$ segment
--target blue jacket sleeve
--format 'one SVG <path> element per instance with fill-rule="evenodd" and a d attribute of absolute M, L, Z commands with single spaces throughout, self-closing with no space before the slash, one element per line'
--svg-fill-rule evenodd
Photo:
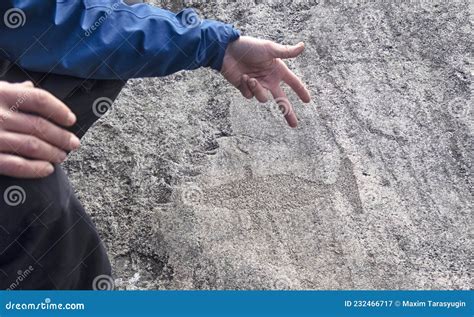
<path fill-rule="evenodd" d="M 239 37 L 239 32 L 230 25 L 210 20 L 201 20 L 193 9 L 185 9 L 177 14 L 146 4 L 127 5 L 117 0 L 0 0 L 0 55 L 28 70 L 68 75 L 84 78 L 105 79 L 126 79 L 130 78 L 163 76 L 185 69 L 189 70 L 208 66 L 220 71 L 227 44 Z"/>

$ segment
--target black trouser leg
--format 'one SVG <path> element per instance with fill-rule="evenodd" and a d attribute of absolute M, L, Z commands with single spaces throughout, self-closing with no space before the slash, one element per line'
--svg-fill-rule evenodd
<path fill-rule="evenodd" d="M 55 164 L 55 172 L 47 178 L 32 180 L 26 180 L 0 176 L 0 289 L 92 289 L 93 279 L 100 275 L 111 275 L 111 270 L 106 251 L 90 218 L 74 194 L 73 189 L 61 167 Z M 12 82 L 31 80 L 40 87 L 49 91 L 68 105 L 78 118 L 77 124 L 70 129 L 81 138 L 87 130 L 98 118 L 92 110 L 93 102 L 99 98 L 115 99 L 125 83 L 121 81 L 106 81 L 86 80 L 64 76 L 28 72 L 3 61 L 0 65 L 0 80 Z"/>

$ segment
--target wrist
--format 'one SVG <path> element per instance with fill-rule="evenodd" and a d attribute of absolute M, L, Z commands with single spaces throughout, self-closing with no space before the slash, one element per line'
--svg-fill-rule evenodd
<path fill-rule="evenodd" d="M 233 64 L 235 59 L 232 53 L 234 49 L 234 47 L 239 44 L 237 43 L 241 40 L 240 39 L 240 38 L 228 43 L 228 44 L 225 51 L 222 63 L 222 68 L 221 66 L 220 72 L 221 74 L 225 74 L 227 73 L 230 66 L 228 66 Z"/>
<path fill-rule="evenodd" d="M 209 63 L 206 66 L 210 67 L 215 70 L 221 71 L 228 48 L 240 37 L 240 31 L 234 28 L 232 25 L 218 22 L 217 21 L 218 25 L 207 30 L 202 31 L 205 33 L 206 42 L 208 41 L 211 43 L 205 43 L 209 48 L 206 50 L 213 52 L 213 55 L 208 59 Z M 213 24 L 217 22 L 212 21 Z"/>

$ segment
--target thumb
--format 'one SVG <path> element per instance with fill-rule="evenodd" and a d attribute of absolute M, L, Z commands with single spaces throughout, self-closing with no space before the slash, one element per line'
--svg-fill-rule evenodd
<path fill-rule="evenodd" d="M 294 58 L 301 54 L 304 50 L 304 44 L 305 43 L 301 42 L 295 45 L 283 45 L 272 42 L 270 53 L 274 56 L 272 57 L 286 59 L 290 58 Z"/>

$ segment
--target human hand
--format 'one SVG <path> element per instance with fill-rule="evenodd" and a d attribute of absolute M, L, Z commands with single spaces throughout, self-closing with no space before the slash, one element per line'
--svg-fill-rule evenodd
<path fill-rule="evenodd" d="M 282 59 L 293 58 L 298 56 L 304 51 L 304 44 L 300 43 L 294 46 L 287 46 L 278 44 L 271 41 L 254 38 L 245 36 L 241 36 L 238 40 L 231 42 L 228 46 L 224 58 L 221 72 L 226 79 L 233 85 L 239 89 L 244 97 L 250 99 L 255 96 L 258 101 L 264 103 L 268 101 L 267 90 L 269 90 L 282 111 L 288 123 L 291 127 L 297 127 L 297 119 L 292 106 L 280 85 L 282 81 L 289 85 L 296 93 L 302 101 L 306 103 L 310 102 L 310 95 L 303 83 L 286 65 Z"/>
<path fill-rule="evenodd" d="M 54 170 L 52 163 L 60 163 L 66 159 L 66 151 L 76 150 L 80 144 L 79 139 L 73 134 L 60 126 L 70 126 L 75 123 L 76 117 L 67 106 L 48 92 L 34 87 L 31 82 L 12 84 L 5 82 L 0 82 L 0 175 L 21 178 L 41 178 L 50 175 Z"/>

